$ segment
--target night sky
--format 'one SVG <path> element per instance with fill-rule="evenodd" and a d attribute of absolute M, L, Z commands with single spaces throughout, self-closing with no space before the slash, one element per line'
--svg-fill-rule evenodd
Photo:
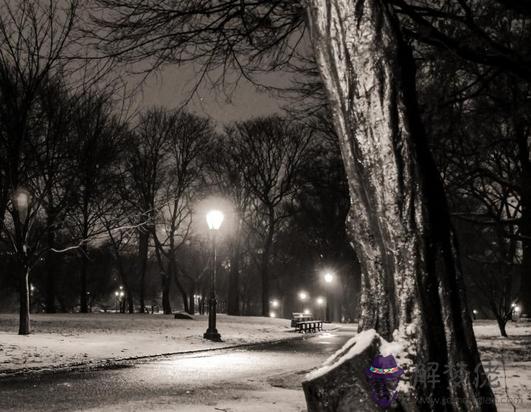
<path fill-rule="evenodd" d="M 287 102 L 271 92 L 259 91 L 254 84 L 242 79 L 236 86 L 231 96 L 227 96 L 220 88 L 213 88 L 207 79 L 190 102 L 188 108 L 196 113 L 210 117 L 219 125 L 238 120 L 244 120 L 254 116 L 265 115 L 281 111 L 281 107 Z M 181 66 L 167 65 L 160 72 L 151 75 L 144 84 L 143 90 L 138 97 L 138 107 L 142 109 L 155 105 L 170 108 L 179 107 L 190 95 L 196 76 L 193 65 Z M 260 81 L 267 85 L 282 86 L 288 83 L 286 74 L 278 72 L 265 77 L 261 76 Z M 234 85 L 229 84 L 227 88 L 231 89 Z"/>

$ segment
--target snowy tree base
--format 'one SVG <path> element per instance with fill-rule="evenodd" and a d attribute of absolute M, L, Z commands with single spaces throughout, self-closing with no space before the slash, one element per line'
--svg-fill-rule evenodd
<path fill-rule="evenodd" d="M 326 361 L 321 368 L 308 374 L 302 385 L 305 393 L 308 412 L 364 412 L 381 411 L 382 409 L 371 398 L 371 390 L 364 371 L 370 366 L 375 356 L 380 353 L 380 347 L 383 342 L 379 335 L 372 329 L 361 333 L 352 339 L 340 350 Z M 402 406 L 397 404 L 387 410 L 403 410 Z"/>

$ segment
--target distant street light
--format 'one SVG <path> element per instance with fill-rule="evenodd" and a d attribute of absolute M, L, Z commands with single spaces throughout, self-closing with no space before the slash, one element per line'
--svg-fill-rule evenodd
<path fill-rule="evenodd" d="M 30 195 L 28 191 L 24 189 L 20 188 L 15 193 L 13 197 L 14 205 L 18 213 L 19 217 L 21 223 L 24 224 L 27 218 L 30 201 Z"/>
<path fill-rule="evenodd" d="M 514 323 L 515 322 L 519 320 L 520 312 L 521 308 L 516 303 L 512 303 L 511 306 L 511 319 Z"/>
<path fill-rule="evenodd" d="M 91 294 L 88 290 L 86 293 L 88 302 L 89 302 L 89 311 L 91 314 L 92 310 L 92 303 Z"/>
<path fill-rule="evenodd" d="M 476 320 L 477 318 L 478 311 L 475 309 L 474 308 L 472 312 L 473 314 L 473 319 Z"/>
<path fill-rule="evenodd" d="M 119 311 L 119 296 L 120 292 L 118 291 L 115 292 L 115 297 L 116 313 L 120 312 Z"/>
<path fill-rule="evenodd" d="M 312 312 L 307 308 L 306 307 L 303 311 L 303 312 L 304 315 L 308 315 Z"/>
<path fill-rule="evenodd" d="M 30 291 L 29 306 L 29 310 L 31 314 L 32 312 L 33 300 L 35 289 L 36 289 L 34 285 L 30 284 Z"/>
<path fill-rule="evenodd" d="M 270 303 L 273 309 L 279 309 L 280 307 L 280 303 L 278 299 L 274 299 L 270 301 Z M 276 310 L 275 312 L 274 310 L 270 312 L 275 315 L 273 316 L 270 317 L 276 317 Z"/>
<path fill-rule="evenodd" d="M 270 311 L 270 317 L 275 318 L 276 317 L 276 313 L 272 311 L 271 313 Z"/>
<path fill-rule="evenodd" d="M 207 224 L 209 229 L 212 234 L 213 254 L 210 282 L 210 297 L 208 302 L 209 312 L 209 319 L 208 328 L 203 337 L 208 340 L 220 342 L 221 341 L 221 337 L 216 328 L 216 308 L 217 304 L 215 287 L 216 281 L 216 236 L 218 230 L 219 230 L 224 219 L 224 216 L 222 212 L 218 210 L 210 210 L 206 216 Z"/>
<path fill-rule="evenodd" d="M 327 297 L 326 300 L 325 317 L 325 321 L 329 322 L 331 321 L 330 310 L 331 292 L 330 287 L 331 289 L 331 285 L 334 281 L 335 277 L 335 275 L 331 272 L 328 271 L 324 273 L 323 278 L 325 282 L 326 286 L 326 293 Z"/>
<path fill-rule="evenodd" d="M 304 291 L 300 291 L 298 294 L 299 299 L 301 302 L 301 306 L 304 306 L 304 304 L 309 297 L 308 293 Z"/>

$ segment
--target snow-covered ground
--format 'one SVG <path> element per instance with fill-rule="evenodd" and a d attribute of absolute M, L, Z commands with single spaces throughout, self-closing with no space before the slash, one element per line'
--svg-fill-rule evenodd
<path fill-rule="evenodd" d="M 513 411 L 531 411 L 531 322 L 509 322 L 507 328 L 508 338 L 501 337 L 495 321 L 476 321 L 474 325 L 475 332 L 481 354 L 482 361 L 496 396 L 498 412 Z"/>
<path fill-rule="evenodd" d="M 208 321 L 206 316 L 195 316 L 194 320 L 179 320 L 169 316 L 160 315 L 122 314 L 33 314 L 31 320 L 32 334 L 28 336 L 18 336 L 17 315 L 7 314 L 0 314 L 0 373 L 25 368 L 46 368 L 71 365 L 82 363 L 96 363 L 106 360 L 146 356 L 168 353 L 182 352 L 277 340 L 299 336 L 290 327 L 290 321 L 285 319 L 254 317 L 238 317 L 218 315 L 218 329 L 222 336 L 223 343 L 210 342 L 202 338 L 207 326 Z"/>
<path fill-rule="evenodd" d="M 193 320 L 178 320 L 162 315 L 98 314 L 82 315 L 78 314 L 32 315 L 33 334 L 29 336 L 17 336 L 17 316 L 0 314 L 0 373 L 25 368 L 47 368 L 84 363 L 96 363 L 108 360 L 169 353 L 182 352 L 291 338 L 298 336 L 289 326 L 289 320 L 271 318 L 218 316 L 218 328 L 223 337 L 224 343 L 206 342 L 202 337 L 207 325 L 207 318 L 199 315 Z M 475 321 L 474 326 L 483 362 L 497 397 L 498 411 L 514 411 L 513 404 L 518 411 L 531 410 L 531 323 L 509 323 L 507 328 L 508 338 L 501 338 L 494 321 Z M 283 399 L 282 410 L 292 410 L 285 405 L 292 401 L 294 409 L 299 408 L 303 399 L 301 392 L 297 391 L 297 400 Z"/>

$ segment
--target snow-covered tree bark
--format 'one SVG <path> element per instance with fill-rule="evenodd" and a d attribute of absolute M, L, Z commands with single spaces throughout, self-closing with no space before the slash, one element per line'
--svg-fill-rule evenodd
<path fill-rule="evenodd" d="M 448 403 L 444 406 L 436 404 L 430 408 L 456 411 L 495 410 L 492 402 L 493 394 L 485 378 L 465 301 L 462 277 L 456 254 L 456 248 L 441 182 L 429 152 L 416 101 L 414 64 L 408 48 L 402 39 L 397 21 L 389 5 L 383 0 L 306 0 L 306 6 L 312 41 L 339 139 L 349 184 L 351 207 L 347 226 L 362 269 L 362 314 L 359 330 L 374 328 L 383 338 L 401 341 L 415 367 L 434 361 L 442 368 L 463 365 L 466 371 L 464 379 L 450 379 L 449 375 L 440 374 L 440 382 L 433 386 L 411 388 L 413 398 L 427 397 Z M 418 405 L 419 409 L 430 410 L 428 404 Z"/>

